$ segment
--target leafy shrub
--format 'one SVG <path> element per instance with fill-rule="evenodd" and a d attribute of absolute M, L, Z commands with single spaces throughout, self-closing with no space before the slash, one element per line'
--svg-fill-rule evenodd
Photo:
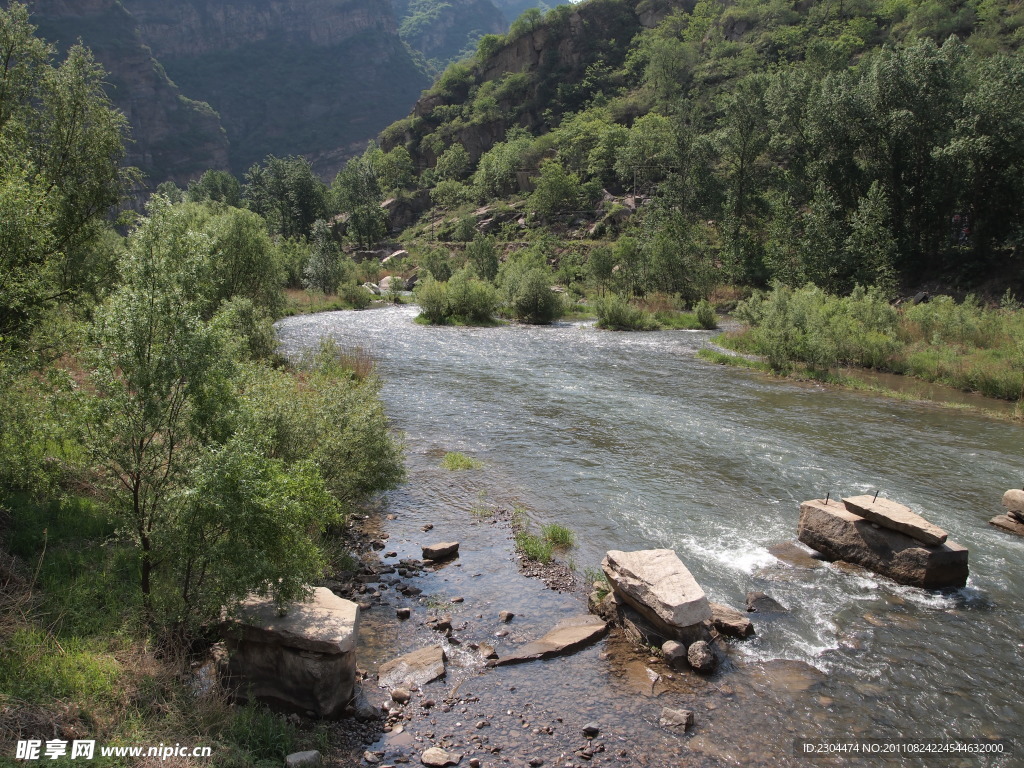
<path fill-rule="evenodd" d="M 453 275 L 447 286 L 448 314 L 458 321 L 474 324 L 491 323 L 498 306 L 497 289 L 490 283 L 476 277 L 468 266 Z"/>
<path fill-rule="evenodd" d="M 564 308 L 560 295 L 551 291 L 551 279 L 549 271 L 532 259 L 521 259 L 505 264 L 499 272 L 499 282 L 505 297 L 507 309 L 511 316 L 523 322 L 534 324 L 547 324 L 564 315 Z"/>
<path fill-rule="evenodd" d="M 603 329 L 621 331 L 650 331 L 658 329 L 658 323 L 650 313 L 638 307 L 633 306 L 620 296 L 612 294 L 598 299 L 595 303 L 595 308 L 598 318 L 597 326 Z"/>
<path fill-rule="evenodd" d="M 695 309 L 697 320 L 700 326 L 705 329 L 712 330 L 717 328 L 717 318 L 714 309 L 706 299 L 702 299 L 697 305 Z"/>
<path fill-rule="evenodd" d="M 431 324 L 444 324 L 449 316 L 447 292 L 447 284 L 439 281 L 432 277 L 428 277 L 416 286 L 414 293 L 416 300 L 420 307 L 422 316 Z"/>

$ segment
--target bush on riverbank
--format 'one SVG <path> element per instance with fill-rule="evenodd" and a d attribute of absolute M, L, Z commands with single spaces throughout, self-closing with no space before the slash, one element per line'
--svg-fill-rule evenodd
<path fill-rule="evenodd" d="M 499 302 L 497 289 L 490 283 L 475 276 L 470 268 L 462 268 L 446 282 L 441 282 L 429 277 L 419 284 L 415 290 L 416 299 L 421 309 L 421 321 L 431 325 L 446 325 L 450 324 L 480 326 L 493 325 Z"/>
<path fill-rule="evenodd" d="M 943 295 L 928 302 L 905 308 L 891 307 L 879 290 L 858 288 L 846 297 L 831 296 L 813 285 L 798 289 L 777 284 L 771 292 L 758 292 L 737 307 L 736 317 L 749 325 L 745 331 L 725 337 L 723 343 L 739 351 L 762 355 L 773 370 L 783 373 L 799 362 L 820 373 L 846 365 L 904 374 L 1001 399 L 1014 400 L 1024 398 L 1024 314 L 1009 296 L 1000 307 L 984 307 L 971 296 L 960 304 Z"/>

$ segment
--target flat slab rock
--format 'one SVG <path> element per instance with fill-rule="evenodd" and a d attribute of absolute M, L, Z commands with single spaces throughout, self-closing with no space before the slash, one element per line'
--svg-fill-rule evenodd
<path fill-rule="evenodd" d="M 969 573 L 967 548 L 949 540 L 939 546 L 927 546 L 918 540 L 898 531 L 873 526 L 868 520 L 848 510 L 842 503 L 820 500 L 805 501 L 802 505 L 797 539 L 819 552 L 828 560 L 841 560 L 857 564 L 900 583 L 928 589 L 936 589 L 965 586 Z"/>
<path fill-rule="evenodd" d="M 239 607 L 234 618 L 227 621 L 227 625 L 233 636 L 247 640 L 325 654 L 345 654 L 355 649 L 360 610 L 356 603 L 339 597 L 325 587 L 315 588 L 309 601 L 289 605 L 282 616 L 277 603 L 269 597 L 249 596 Z"/>
<path fill-rule="evenodd" d="M 1019 535 L 1024 536 L 1024 523 L 1007 514 L 1003 514 L 992 518 L 989 522 L 990 524 L 1005 531 Z"/>
<path fill-rule="evenodd" d="M 392 688 L 409 688 L 422 686 L 445 675 L 445 655 L 442 647 L 438 645 L 423 648 L 385 663 L 378 669 L 378 682 L 381 687 Z"/>
<path fill-rule="evenodd" d="M 436 561 L 452 557 L 458 553 L 459 547 L 459 542 L 443 542 L 422 546 L 422 558 Z"/>
<path fill-rule="evenodd" d="M 675 631 L 698 624 L 711 618 L 712 612 L 704 592 L 674 551 L 667 549 L 657 549 L 628 552 L 614 550 L 608 551 L 602 563 L 603 570 L 616 595 L 639 612 L 668 638 L 673 640 Z"/>
<path fill-rule="evenodd" d="M 562 620 L 549 632 L 539 639 L 522 646 L 509 655 L 500 658 L 495 662 L 495 666 L 502 666 L 555 657 L 575 652 L 589 645 L 604 635 L 607 628 L 606 622 L 596 616 L 588 614 Z"/>
<path fill-rule="evenodd" d="M 906 506 L 885 498 L 876 498 L 870 495 L 843 498 L 843 503 L 849 511 L 883 527 L 904 533 L 930 546 L 942 545 L 948 538 L 948 532 L 932 524 Z"/>

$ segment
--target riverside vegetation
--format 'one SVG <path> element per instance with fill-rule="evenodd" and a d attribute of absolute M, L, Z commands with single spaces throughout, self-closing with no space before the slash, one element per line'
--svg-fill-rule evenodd
<path fill-rule="evenodd" d="M 6 550 L 0 562 L 0 737 L 5 755 L 16 738 L 94 738 L 107 745 L 190 741 L 212 745 L 223 765 L 250 765 L 316 739 L 257 707 L 231 708 L 215 697 L 197 702 L 190 690 L 189 660 L 208 645 L 222 612 L 253 591 L 285 602 L 301 595 L 344 558 L 346 517 L 369 495 L 397 484 L 403 477 L 401 445 L 388 429 L 373 372 L 361 357 L 328 346 L 294 364 L 276 357 L 271 318 L 283 310 L 282 290 L 294 241 L 272 239 L 265 217 L 223 201 L 152 199 L 143 215 L 122 217 L 123 237 L 106 217 L 137 177 L 121 167 L 124 121 L 102 92 L 103 73 L 82 47 L 74 47 L 62 61 L 35 35 L 25 7 L 15 3 L 0 16 L 0 143 L 5 148 L 0 168 L 0 399 L 5 403 L 0 419 L 0 530 Z M 227 199 L 234 189 L 228 182 L 216 194 Z M 313 228 L 311 254 L 321 245 Z"/>

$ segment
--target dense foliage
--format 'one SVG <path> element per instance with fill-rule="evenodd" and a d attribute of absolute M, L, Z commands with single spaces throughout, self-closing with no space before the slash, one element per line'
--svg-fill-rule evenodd
<path fill-rule="evenodd" d="M 729 5 L 703 0 L 687 11 L 680 3 L 661 3 L 663 19 L 654 28 L 642 29 L 637 15 L 658 5 L 627 0 L 594 0 L 522 17 L 507 36 L 485 36 L 475 57 L 452 66 L 439 78 L 421 110 L 383 133 L 384 146 L 407 148 L 436 202 L 450 208 L 523 194 L 539 225 L 593 210 L 600 190 L 647 200 L 636 216 L 621 216 L 597 206 L 610 225 L 596 233 L 612 240 L 618 273 L 629 272 L 627 292 L 674 292 L 696 302 L 719 284 L 814 283 L 830 291 L 848 292 L 856 285 L 874 285 L 891 297 L 904 285 L 931 278 L 967 285 L 1019 270 L 1024 214 L 1016 203 L 1024 192 L 1024 61 L 1018 51 L 1024 19 L 1008 4 L 809 3 L 802 6 L 751 0 Z M 491 67 L 521 37 L 543 26 L 548 54 L 526 69 L 506 73 Z"/>

